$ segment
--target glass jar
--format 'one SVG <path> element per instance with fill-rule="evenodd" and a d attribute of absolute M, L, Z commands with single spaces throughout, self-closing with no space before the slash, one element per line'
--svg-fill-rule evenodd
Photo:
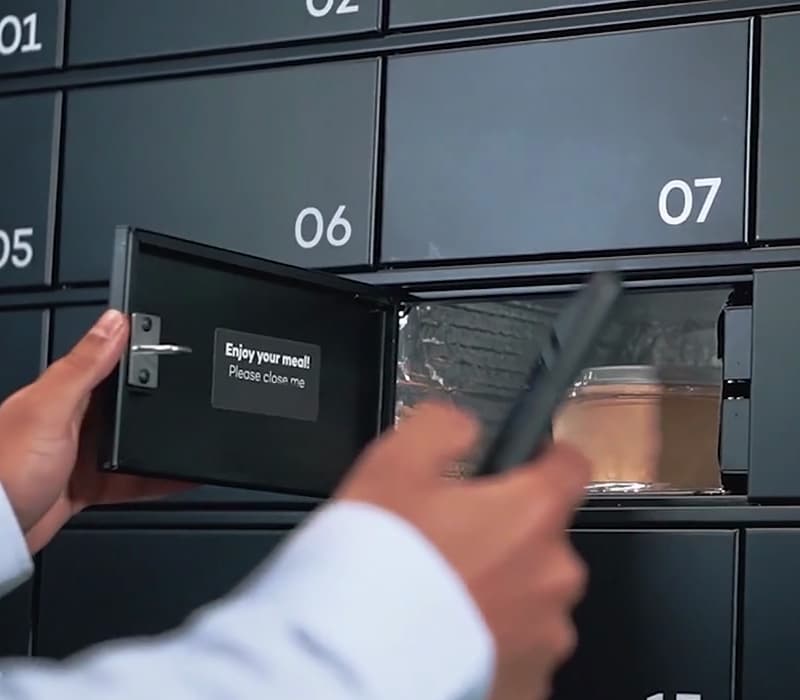
<path fill-rule="evenodd" d="M 555 440 L 568 442 L 585 454 L 592 463 L 591 493 L 679 492 L 721 492 L 721 479 L 717 448 L 721 392 L 720 370 L 712 368 L 681 367 L 664 369 L 646 366 L 612 366 L 587 369 L 574 385 L 554 418 L 553 435 Z"/>

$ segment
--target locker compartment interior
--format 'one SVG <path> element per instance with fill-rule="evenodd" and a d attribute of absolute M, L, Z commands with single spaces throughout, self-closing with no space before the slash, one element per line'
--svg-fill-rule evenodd
<path fill-rule="evenodd" d="M 731 439 L 720 427 L 730 399 L 734 383 L 724 381 L 724 317 L 733 307 L 729 301 L 747 293 L 748 285 L 721 284 L 704 286 L 678 286 L 627 290 L 592 353 L 589 363 L 567 393 L 552 423 L 553 438 L 575 444 L 593 463 L 592 494 L 645 494 L 717 495 L 741 489 L 726 483 L 724 462 L 745 462 L 746 458 L 720 449 L 720 437 Z M 420 302 L 409 307 L 399 316 L 395 408 L 395 421 L 411 414 L 419 401 L 430 398 L 449 400 L 478 416 L 484 425 L 483 444 L 496 432 L 512 400 L 527 383 L 532 363 L 569 295 L 544 293 L 512 297 Z M 478 453 L 451 468 L 451 476 L 469 476 Z M 735 356 L 735 336 L 731 332 L 730 355 Z M 750 344 L 746 330 L 740 339 L 742 345 Z"/>
<path fill-rule="evenodd" d="M 190 354 L 152 359 L 130 351 L 122 361 L 116 387 L 116 419 L 106 468 L 325 498 L 331 493 L 366 444 L 385 428 L 412 412 L 418 401 L 427 397 L 446 398 L 473 411 L 485 424 L 484 444 L 462 464 L 451 465 L 451 476 L 467 476 L 486 442 L 523 386 L 541 345 L 577 285 L 534 288 L 519 294 L 463 289 L 436 300 L 400 290 L 356 283 L 322 272 L 304 270 L 148 232 L 120 229 L 118 264 L 111 288 L 118 306 L 132 315 L 131 348 L 140 346 L 152 323 L 158 323 L 159 336 L 150 340 L 186 346 Z M 592 494 L 620 496 L 654 495 L 710 496 L 746 494 L 749 462 L 749 403 L 752 284 L 748 276 L 698 283 L 664 279 L 628 287 L 584 368 L 566 394 L 552 421 L 552 436 L 572 443 L 594 463 Z M 287 370 L 278 360 L 294 355 L 308 359 L 308 365 Z M 191 290 L 191 295 L 172 293 L 174 288 Z M 287 375 L 282 385 L 273 377 Z"/>

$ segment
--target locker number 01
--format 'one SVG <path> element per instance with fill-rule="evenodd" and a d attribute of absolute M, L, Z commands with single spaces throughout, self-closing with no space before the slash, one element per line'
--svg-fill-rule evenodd
<path fill-rule="evenodd" d="M 683 224 L 690 218 L 694 210 L 696 196 L 702 197 L 702 203 L 694 222 L 703 224 L 707 219 L 719 191 L 722 181 L 722 177 L 711 177 L 709 178 L 695 178 L 692 185 L 685 181 L 678 179 L 671 180 L 664 185 L 659 194 L 658 205 L 659 216 L 664 223 L 674 226 Z M 672 205 L 669 201 L 672 196 Z"/>
<path fill-rule="evenodd" d="M 33 228 L 18 228 L 13 230 L 10 234 L 7 231 L 0 229 L 0 271 L 4 270 L 9 264 L 15 268 L 20 269 L 27 268 L 32 263 L 34 255 L 33 247 L 31 242 L 34 232 Z"/>
<path fill-rule="evenodd" d="M 320 18 L 325 17 L 332 13 L 339 15 L 344 15 L 358 13 L 360 8 L 358 4 L 353 0 L 306 0 L 306 5 L 308 13 L 315 18 Z"/>
<path fill-rule="evenodd" d="M 7 15 L 0 18 L 0 56 L 8 56 L 18 53 L 30 53 L 42 51 L 42 45 L 37 39 L 37 13 L 33 13 L 21 18 L 15 15 Z"/>
<path fill-rule="evenodd" d="M 321 210 L 315 207 L 306 207 L 298 215 L 295 222 L 295 240 L 302 249 L 312 249 L 319 245 L 324 235 L 328 244 L 334 247 L 341 247 L 348 243 L 352 235 L 352 227 L 350 222 L 345 216 L 346 205 L 340 205 L 331 218 L 327 221 Z"/>

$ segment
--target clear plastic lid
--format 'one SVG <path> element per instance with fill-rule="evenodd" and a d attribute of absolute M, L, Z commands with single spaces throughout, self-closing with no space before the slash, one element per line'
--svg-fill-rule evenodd
<path fill-rule="evenodd" d="M 721 370 L 713 367 L 659 367 L 652 365 L 621 365 L 586 368 L 574 384 L 575 388 L 594 386 L 615 385 L 646 385 L 712 387 L 719 386 L 721 381 Z"/>

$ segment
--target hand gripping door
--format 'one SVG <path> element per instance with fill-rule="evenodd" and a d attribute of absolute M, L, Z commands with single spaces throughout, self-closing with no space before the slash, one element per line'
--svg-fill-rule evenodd
<path fill-rule="evenodd" d="M 383 393 L 385 371 L 393 362 L 395 299 L 383 290 L 323 273 L 296 268 L 138 229 L 120 228 L 116 234 L 110 304 L 131 316 L 131 343 L 109 388 L 113 426 L 107 431 L 103 468 L 123 472 L 321 497 L 328 497 L 365 444 L 386 424 Z"/>

